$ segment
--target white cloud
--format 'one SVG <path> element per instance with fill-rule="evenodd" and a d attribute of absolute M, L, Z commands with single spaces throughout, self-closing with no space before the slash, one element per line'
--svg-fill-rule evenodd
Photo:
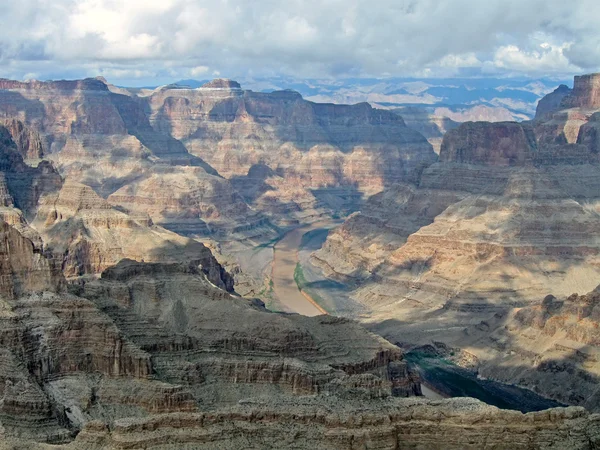
<path fill-rule="evenodd" d="M 194 67 L 190 69 L 189 74 L 190 72 L 190 76 L 195 77 L 202 76 L 208 73 L 210 69 L 208 66 L 204 66 L 200 66 Z"/>
<path fill-rule="evenodd" d="M 527 50 L 522 49 L 515 45 L 510 45 L 499 47 L 495 52 L 493 61 L 497 68 L 534 74 L 558 72 L 566 73 L 577 71 L 578 67 L 574 66 L 563 53 L 572 45 L 568 42 L 561 45 L 553 45 L 547 42 L 543 42 L 537 49 Z"/>
<path fill-rule="evenodd" d="M 43 76 L 86 74 L 95 68 L 111 69 L 125 79 L 144 72 L 199 76 L 210 73 L 215 66 L 224 74 L 284 73 L 304 77 L 327 75 L 440 75 L 460 72 L 461 68 L 485 72 L 555 75 L 600 68 L 600 30 L 597 26 L 600 4 L 597 0 L 566 2 L 562 0 L 449 0 L 286 0 L 58 0 L 3 0 L 0 5 L 0 75 L 35 72 Z"/>

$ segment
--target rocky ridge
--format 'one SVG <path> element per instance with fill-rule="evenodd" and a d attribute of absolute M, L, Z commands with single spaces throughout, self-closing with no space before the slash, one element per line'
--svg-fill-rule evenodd
<path fill-rule="evenodd" d="M 17 119 L 32 133 L 31 137 L 19 134 L 19 130 L 13 130 L 15 142 L 36 142 L 25 157 L 39 156 L 40 148 L 46 159 L 52 161 L 62 176 L 90 186 L 104 198 L 122 189 L 135 189 L 134 183 L 141 183 L 145 178 L 162 179 L 160 183 L 168 192 L 182 189 L 168 174 L 180 170 L 189 172 L 188 187 L 195 191 L 213 190 L 217 195 L 203 197 L 202 210 L 220 211 L 219 216 L 229 223 L 247 223 L 251 229 L 259 227 L 256 235 L 274 233 L 267 227 L 261 227 L 266 222 L 249 209 L 240 196 L 234 194 L 230 184 L 199 157 L 191 155 L 179 141 L 166 134 L 155 131 L 146 116 L 144 101 L 106 84 L 101 78 L 75 81 L 41 82 L 19 82 L 7 80 L 0 81 L 0 116 L 8 121 Z M 212 212 L 206 217 L 196 216 L 194 221 L 188 219 L 188 234 L 203 234 L 207 232 L 207 224 L 216 213 Z M 174 220 L 155 209 L 153 221 L 169 227 Z M 145 207 L 143 203 L 131 211 L 136 216 Z M 216 225 L 212 228 L 217 232 L 226 230 Z M 183 197 L 182 208 L 187 206 Z M 179 228 L 176 222 L 172 228 Z M 226 215 L 235 212 L 235 216 Z"/>
<path fill-rule="evenodd" d="M 100 279 L 80 279 L 67 287 L 61 273 L 47 257 L 34 251 L 33 243 L 8 224 L 1 222 L 1 278 L 0 340 L 3 344 L 0 360 L 1 429 L 4 440 L 21 439 L 55 443 L 68 440 L 88 422 L 95 420 L 107 421 L 176 411 L 191 412 L 237 402 L 251 391 L 253 396 L 271 398 L 328 393 L 339 397 L 363 395 L 365 399 L 413 395 L 420 392 L 418 381 L 411 376 L 399 349 L 348 320 L 324 316 L 315 318 L 269 313 L 258 300 L 246 300 L 231 294 L 232 280 L 209 253 L 204 259 L 181 263 L 140 263 L 126 259 L 105 271 Z"/>
<path fill-rule="evenodd" d="M 312 261 L 328 275 L 355 287 L 351 297 L 371 311 L 362 318 L 386 337 L 396 342 L 419 345 L 439 341 L 471 348 L 476 337 L 463 335 L 469 326 L 496 320 L 494 316 L 504 317 L 516 308 L 533 306 L 548 294 L 565 297 L 574 292 L 589 292 L 600 281 L 598 211 L 600 187 L 597 182 L 600 172 L 596 141 L 596 116 L 593 109 L 595 84 L 588 77 L 561 101 L 562 105 L 580 104 L 585 106 L 556 111 L 549 116 L 529 123 L 466 123 L 445 134 L 439 161 L 425 169 L 417 185 L 400 185 L 371 197 L 361 212 L 350 217 L 345 224 L 330 234 L 322 250 L 314 254 Z M 600 403 L 573 380 L 567 388 L 584 397 L 587 407 L 599 408 Z M 505 371 L 507 381 L 531 385 L 515 372 Z M 519 343 L 508 342 L 504 351 L 519 353 Z M 477 352 L 485 361 L 487 345 Z"/>
<path fill-rule="evenodd" d="M 252 185 L 255 195 L 249 196 L 242 193 L 252 206 L 271 215 L 274 221 L 286 220 L 311 205 L 314 215 L 323 215 L 322 209 L 336 209 L 336 203 L 355 202 L 357 195 L 351 198 L 354 192 L 374 192 L 395 181 L 416 179 L 421 170 L 435 159 L 435 154 L 422 136 L 405 125 L 401 118 L 391 112 L 374 109 L 366 103 L 351 105 L 318 104 L 306 101 L 296 92 L 290 90 L 262 93 L 242 90 L 237 83 L 231 82 L 231 86 L 221 80 L 216 90 L 212 84 L 196 89 L 162 87 L 144 98 L 150 111 L 149 120 L 154 128 L 182 142 L 189 152 L 202 158 L 236 185 Z M 267 166 L 273 173 L 255 184 L 253 173 L 257 168 Z M 298 192 L 301 202 L 290 201 L 293 192 Z"/>

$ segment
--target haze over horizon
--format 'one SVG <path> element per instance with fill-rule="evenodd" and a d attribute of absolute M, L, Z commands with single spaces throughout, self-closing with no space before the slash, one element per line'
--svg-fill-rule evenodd
<path fill-rule="evenodd" d="M 374 9 L 372 3 L 362 0 L 297 1 L 279 2 L 268 0 L 249 3 L 239 0 L 130 0 L 126 2 L 111 0 L 25 0 L 0 4 L 0 77 L 16 79 L 43 79 L 81 78 L 102 75 L 114 84 L 134 86 L 163 84 L 184 78 L 204 79 L 218 77 L 241 78 L 291 76 L 298 78 L 397 77 L 547 77 L 562 79 L 581 73 L 600 70 L 600 32 L 597 25 L 600 4 L 592 0 L 573 2 L 531 0 L 527 2 L 491 0 L 485 4 L 475 0 L 458 0 L 441 3 L 430 0 L 382 1 Z"/>

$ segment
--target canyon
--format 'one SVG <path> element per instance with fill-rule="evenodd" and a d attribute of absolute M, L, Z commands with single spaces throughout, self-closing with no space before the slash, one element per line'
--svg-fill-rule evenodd
<path fill-rule="evenodd" d="M 598 324 L 600 230 L 599 75 L 577 77 L 573 89 L 560 87 L 539 103 L 536 119 L 524 122 L 457 122 L 411 110 L 402 115 L 363 103 L 348 105 L 313 103 L 294 91 L 252 92 L 231 80 L 217 79 L 195 88 L 173 85 L 143 90 L 115 87 L 102 78 L 51 82 L 0 80 L 0 449 L 359 448 L 595 448 L 600 446 Z M 424 399 L 420 376 L 405 353 L 431 347 L 442 360 L 474 370 L 479 376 L 521 386 L 570 406 L 526 413 L 499 409 L 470 398 Z M 348 296 L 326 306 L 298 289 L 299 268 L 310 263 L 313 272 L 346 287 Z M 306 234 L 340 223 L 330 230 L 321 250 L 299 254 Z M 428 141 L 417 129 L 432 132 Z"/>
<path fill-rule="evenodd" d="M 426 168 L 417 184 L 398 184 L 370 198 L 360 212 L 351 215 L 342 226 L 331 233 L 322 249 L 314 253 L 311 261 L 328 276 L 351 287 L 350 299 L 362 307 L 351 314 L 388 339 L 410 348 L 442 342 L 456 354 L 466 355 L 467 365 L 482 376 L 522 385 L 546 396 L 597 410 L 600 406 L 594 387 L 599 371 L 596 345 L 566 330 L 569 319 L 552 321 L 556 334 L 537 329 L 523 321 L 549 294 L 559 299 L 594 291 L 600 280 L 599 259 L 600 229 L 598 219 L 600 163 L 596 143 L 598 101 L 596 91 L 600 74 L 576 77 L 573 91 L 562 87 L 540 102 L 537 119 L 529 122 L 467 122 L 444 134 L 439 161 Z M 572 319 L 582 327 L 592 317 L 587 312 Z"/>

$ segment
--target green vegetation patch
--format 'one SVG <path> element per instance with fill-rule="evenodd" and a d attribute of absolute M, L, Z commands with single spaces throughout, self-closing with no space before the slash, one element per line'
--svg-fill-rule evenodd
<path fill-rule="evenodd" d="M 296 265 L 294 272 L 294 280 L 299 289 L 304 292 L 308 295 L 321 307 L 329 314 L 333 314 L 330 308 L 327 307 L 324 299 L 309 288 L 308 289 L 309 283 L 305 277 L 303 269 L 299 261 Z"/>

